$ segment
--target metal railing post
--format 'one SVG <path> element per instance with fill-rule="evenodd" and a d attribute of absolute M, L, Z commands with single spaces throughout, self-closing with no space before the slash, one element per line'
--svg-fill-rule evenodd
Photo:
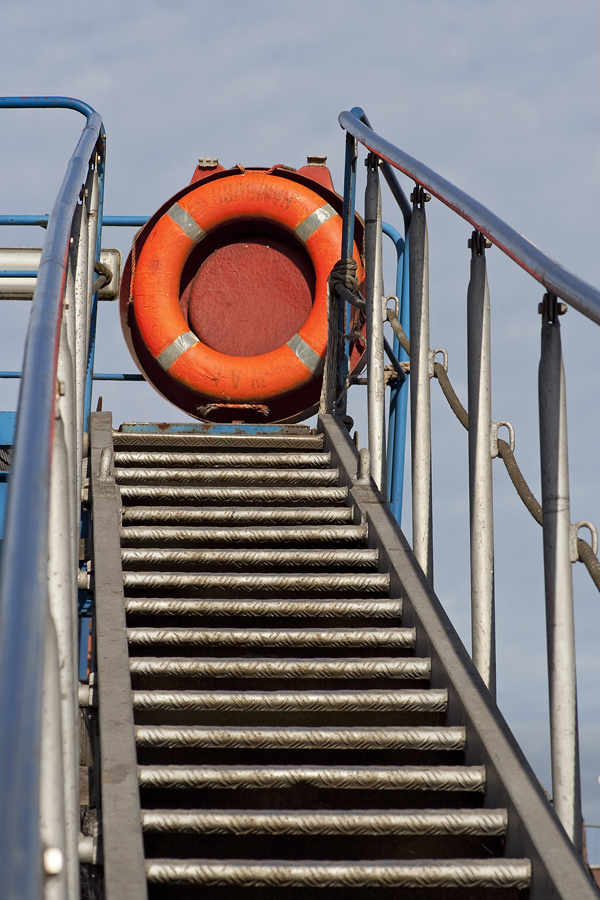
<path fill-rule="evenodd" d="M 385 395 L 384 362 L 383 301 L 381 206 L 381 195 L 379 181 L 379 160 L 370 153 L 367 159 L 367 183 L 365 197 L 365 283 L 366 305 L 367 360 L 368 424 L 368 434 L 372 477 L 379 490 L 386 491 L 385 441 Z"/>
<path fill-rule="evenodd" d="M 554 809 L 578 851 L 582 853 L 582 828 L 579 764 L 573 595 L 570 546 L 571 538 L 565 381 L 562 357 L 559 314 L 567 308 L 558 303 L 555 295 L 545 294 L 542 306 L 541 356 L 539 370 L 539 402 L 544 564 L 548 659 L 553 797 Z"/>
<path fill-rule="evenodd" d="M 83 451 L 83 433 L 86 377 L 87 367 L 89 324 L 91 299 L 89 295 L 89 270 L 88 261 L 89 251 L 87 202 L 77 209 L 73 225 L 72 237 L 73 243 L 72 263 L 75 271 L 75 317 L 76 351 L 74 356 L 76 368 L 77 429 L 78 435 L 78 459 L 80 468 Z M 78 482 L 82 478 L 79 471 Z"/>
<path fill-rule="evenodd" d="M 472 658 L 484 682 L 495 698 L 496 691 L 494 585 L 493 495 L 491 438 L 491 361 L 490 304 L 485 255 L 485 237 L 475 230 L 469 243 L 471 247 L 471 267 L 467 298 L 468 388 L 468 416 L 470 532 L 472 650 Z"/>
<path fill-rule="evenodd" d="M 429 251 L 427 226 L 424 204 L 429 198 L 418 184 L 411 195 L 413 202 L 413 213 L 409 236 L 410 331 L 411 365 L 410 389 L 411 407 L 412 501 L 413 551 L 429 581 L 433 584 L 433 547 L 431 481 L 431 429 L 430 380 L 434 363 L 429 348 Z"/>
<path fill-rule="evenodd" d="M 86 360 L 84 415 L 83 430 L 89 432 L 89 418 L 91 409 L 93 386 L 93 375 L 98 303 L 98 293 L 92 294 L 92 288 L 94 277 L 94 263 L 99 257 L 101 244 L 104 176 L 104 163 L 96 153 L 91 163 L 94 168 L 88 172 L 89 215 L 87 224 L 89 241 L 88 260 L 88 273 L 89 299 L 87 329 L 86 333 L 88 340 Z M 102 134 L 103 141 L 106 135 Z"/>
<path fill-rule="evenodd" d="M 69 869 L 66 864 L 67 848 L 64 800 L 65 790 L 63 775 L 63 734 L 61 712 L 61 693 L 59 655 L 53 617 L 47 612 L 46 619 L 42 690 L 42 709 L 39 826 L 44 884 L 43 894 L 44 900 L 69 900 Z M 10 895 L 16 898 L 18 894 Z"/>
<path fill-rule="evenodd" d="M 72 513 L 72 497 L 75 486 L 73 467 L 70 459 L 67 422 L 60 415 L 55 419 L 50 490 L 49 554 L 48 587 L 50 614 L 55 632 L 59 670 L 62 754 L 62 781 L 64 789 L 61 805 L 61 815 L 64 819 L 66 832 L 65 865 L 67 872 L 68 895 L 71 900 L 79 900 L 79 861 L 78 856 L 79 814 L 79 764 L 77 634 L 78 623 L 75 543 L 76 521 Z"/>

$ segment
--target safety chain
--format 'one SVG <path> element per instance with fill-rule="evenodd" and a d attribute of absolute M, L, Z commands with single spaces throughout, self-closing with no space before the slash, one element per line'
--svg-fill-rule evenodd
<path fill-rule="evenodd" d="M 497 439 L 497 454 L 503 461 L 509 476 L 520 498 L 534 519 L 542 526 L 543 522 L 542 507 L 530 489 L 518 465 L 510 444 L 501 439 Z M 584 563 L 596 587 L 600 592 L 600 562 L 591 544 L 576 535 L 579 527 L 587 526 L 594 533 L 589 523 L 582 522 L 571 526 L 575 546 L 571 561 L 580 561 Z M 468 431 L 468 413 L 458 398 L 448 377 L 445 365 L 434 361 L 433 374 L 437 379 L 450 407 L 463 427 Z M 394 310 L 386 309 L 387 318 L 404 351 L 410 356 L 410 342 Z"/>

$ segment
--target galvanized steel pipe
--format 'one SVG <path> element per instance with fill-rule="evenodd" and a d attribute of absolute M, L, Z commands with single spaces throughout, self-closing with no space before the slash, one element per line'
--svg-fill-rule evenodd
<path fill-rule="evenodd" d="M 429 581 L 433 584 L 433 553 L 431 475 L 431 429 L 430 382 L 433 366 L 430 352 L 429 321 L 429 278 L 428 233 L 424 206 L 425 196 L 419 187 L 415 187 L 413 195 L 413 214 L 409 236 L 410 320 L 411 371 L 410 386 L 411 405 L 412 501 L 413 551 Z"/>
<path fill-rule="evenodd" d="M 475 231 L 471 240 L 471 274 L 467 296 L 469 457 L 470 539 L 472 651 L 473 660 L 486 685 L 494 697 L 496 692 L 495 653 L 494 577 L 493 503 L 492 460 L 490 444 L 491 422 L 491 365 L 490 302 L 487 278 L 484 237 Z"/>
<path fill-rule="evenodd" d="M 539 404 L 544 563 L 549 682 L 553 801 L 555 811 L 578 851 L 582 853 L 582 826 L 579 764 L 573 595 L 570 544 L 571 538 L 565 381 L 562 355 L 558 304 L 555 296 L 547 293 L 542 306 L 542 334 L 539 373 Z"/>
<path fill-rule="evenodd" d="M 69 900 L 79 900 L 80 892 L 79 883 L 78 837 L 80 829 L 79 790 L 79 733 L 77 685 L 78 674 L 77 665 L 77 556 L 74 552 L 74 537 L 79 538 L 73 517 L 71 497 L 75 488 L 74 472 L 70 463 L 63 422 L 60 417 L 55 420 L 53 444 L 50 502 L 48 581 L 49 605 L 52 627 L 55 632 L 60 699 L 62 758 L 61 784 L 65 790 L 60 800 L 61 814 L 65 821 L 65 862 Z"/>

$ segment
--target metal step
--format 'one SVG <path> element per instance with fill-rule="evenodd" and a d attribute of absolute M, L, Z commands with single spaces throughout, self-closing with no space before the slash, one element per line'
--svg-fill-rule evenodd
<path fill-rule="evenodd" d="M 186 544 L 190 545 L 211 544 L 298 544 L 317 543 L 328 544 L 353 543 L 364 543 L 368 535 L 366 526 L 346 525 L 335 526 L 287 527 L 240 528 L 230 527 L 195 528 L 148 526 L 136 526 L 123 527 L 121 531 L 122 546 L 128 547 L 143 544 L 158 544 L 165 546 Z"/>
<path fill-rule="evenodd" d="M 292 568 L 305 570 L 350 568 L 365 569 L 376 569 L 378 561 L 378 550 L 360 549 L 305 549 L 301 550 L 257 549 L 153 549 L 125 548 L 122 552 L 123 569 L 162 569 L 182 571 L 191 570 L 226 571 L 234 569 L 243 569 L 250 572 L 267 568 L 274 568 L 284 570 Z"/>
<path fill-rule="evenodd" d="M 429 679 L 431 666 L 430 660 L 411 657 L 405 658 L 307 658 L 226 658 L 150 657 L 130 657 L 130 670 L 132 675 L 227 678 L 322 679 L 339 679 L 343 678 L 366 679 L 394 678 L 399 679 Z"/>
<path fill-rule="evenodd" d="M 287 526 L 310 525 L 341 525 L 353 522 L 353 511 L 351 507 L 342 506 L 336 507 L 265 507 L 199 507 L 191 508 L 163 506 L 159 507 L 147 506 L 124 506 L 122 512 L 122 520 L 124 524 L 137 523 L 155 523 L 172 522 L 181 525 L 185 524 L 206 525 L 258 525 Z"/>
<path fill-rule="evenodd" d="M 120 485 L 146 484 L 150 485 L 177 484 L 224 485 L 233 484 L 237 485 L 316 486 L 327 486 L 338 485 L 339 473 L 334 469 L 308 469 L 211 468 L 116 468 L 115 473 L 116 482 Z"/>
<path fill-rule="evenodd" d="M 374 811 L 370 810 L 220 810 L 216 809 L 188 810 L 155 809 L 142 811 L 142 826 L 144 831 L 161 832 L 184 832 L 238 834 L 387 835 L 503 835 L 506 829 L 507 812 L 501 809 L 457 809 L 447 810 L 431 809 Z"/>
<path fill-rule="evenodd" d="M 316 647 L 325 649 L 332 647 L 360 647 L 368 648 L 391 647 L 411 650 L 415 646 L 416 632 L 411 628 L 327 628 L 315 629 L 311 628 L 295 629 L 286 628 L 272 629 L 202 628 L 148 628 L 127 628 L 127 637 L 130 645 L 143 646 L 166 645 L 222 646 L 243 647 Z"/>
<path fill-rule="evenodd" d="M 256 435 L 240 434 L 162 433 L 154 431 L 142 433 L 113 432 L 113 445 L 116 450 L 148 449 L 153 448 L 168 452 L 173 449 L 192 452 L 198 449 L 220 452 L 230 451 L 237 452 L 246 450 L 255 451 L 274 451 L 281 450 L 289 452 L 308 451 L 319 451 L 323 449 L 323 436 L 309 433 L 296 435 L 274 434 L 260 434 Z"/>
<path fill-rule="evenodd" d="M 157 690 L 147 691 L 133 690 L 132 695 L 133 710 L 177 710 L 283 712 L 374 712 L 445 712 L 447 705 L 447 690 L 399 690 L 331 691 L 308 690 L 302 691 L 222 691 Z"/>
<path fill-rule="evenodd" d="M 329 468 L 331 455 L 325 452 L 319 453 L 210 453 L 120 451 L 114 453 L 115 467 L 158 467 L 162 466 L 176 468 L 184 467 L 229 469 L 238 467 L 245 468 L 290 468 L 294 469 L 307 468 Z"/>
<path fill-rule="evenodd" d="M 126 503 L 136 502 L 152 505 L 162 502 L 169 502 L 173 504 L 261 504 L 286 505 L 292 503 L 307 505 L 345 503 L 348 493 L 347 487 L 240 487 L 152 486 L 121 485 L 120 489 L 122 501 Z"/>
<path fill-rule="evenodd" d="M 465 890 L 488 888 L 505 888 L 524 889 L 529 886 L 531 878 L 531 863 L 528 859 L 382 860 L 374 862 L 348 861 L 331 862 L 292 860 L 183 860 L 158 858 L 147 861 L 146 869 L 148 881 L 152 883 L 180 884 L 189 883 L 211 886 L 238 886 L 258 888 L 396 888 L 433 889 L 453 888 Z"/>
<path fill-rule="evenodd" d="M 141 747 L 177 748 L 186 747 L 202 748 L 348 750 L 382 750 L 463 751 L 465 746 L 465 729 L 457 726 L 383 727 L 323 728 L 293 727 L 280 728 L 267 726 L 256 727 L 216 726 L 147 726 L 137 725 L 135 731 L 137 745 Z"/>
<path fill-rule="evenodd" d="M 310 787 L 325 789 L 395 791 L 427 791 L 484 793 L 486 781 L 484 766 L 399 766 L 395 767 L 367 766 L 228 766 L 155 766 L 138 766 L 140 787 L 180 789 L 200 788 L 223 789 L 238 789 Z"/>
<path fill-rule="evenodd" d="M 357 599 L 353 600 L 333 599 L 306 600 L 302 599 L 287 600 L 270 598 L 266 599 L 195 599 L 127 598 L 125 604 L 126 612 L 131 615 L 156 616 L 234 617 L 321 618 L 402 618 L 402 600 L 380 599 Z"/>
<path fill-rule="evenodd" d="M 125 589 L 201 591 L 217 591 L 241 593 L 259 592 L 273 594 L 285 593 L 300 594 L 327 594 L 351 592 L 355 595 L 366 594 L 387 594 L 389 587 L 389 574 L 383 573 L 303 574 L 258 573 L 250 574 L 225 574 L 209 573 L 201 574 L 170 572 L 141 572 L 123 571 L 123 581 Z"/>

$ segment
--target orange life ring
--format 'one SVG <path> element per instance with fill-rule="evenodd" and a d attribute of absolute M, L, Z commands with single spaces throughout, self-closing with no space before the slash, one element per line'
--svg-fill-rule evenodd
<path fill-rule="evenodd" d="M 315 192 L 301 184 L 284 180 L 265 171 L 248 171 L 199 186 L 171 206 L 155 225 L 144 244 L 136 266 L 132 293 L 136 319 L 142 339 L 156 361 L 171 378 L 188 388 L 211 399 L 233 402 L 262 401 L 300 388 L 322 373 L 327 343 L 327 278 L 341 251 L 342 221 L 338 213 Z M 180 307 L 180 281 L 183 268 L 192 250 L 212 229 L 239 219 L 267 220 L 289 231 L 305 246 L 315 269 L 315 295 L 311 312 L 297 333 L 280 347 L 257 356 L 228 356 L 203 344 L 189 328 Z M 354 256 L 361 272 L 360 255 L 355 245 Z"/>

